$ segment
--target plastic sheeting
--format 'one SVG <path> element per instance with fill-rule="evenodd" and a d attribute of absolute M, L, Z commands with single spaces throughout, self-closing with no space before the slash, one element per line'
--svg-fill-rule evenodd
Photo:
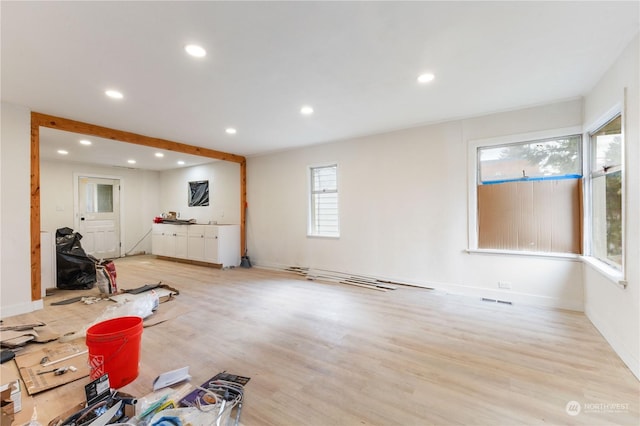
<path fill-rule="evenodd" d="M 92 289 L 96 281 L 96 259 L 91 256 L 86 254 L 80 242 L 82 238 L 81 234 L 73 231 L 70 227 L 61 228 L 56 231 L 56 255 L 57 277 L 56 287 L 62 289 Z"/>

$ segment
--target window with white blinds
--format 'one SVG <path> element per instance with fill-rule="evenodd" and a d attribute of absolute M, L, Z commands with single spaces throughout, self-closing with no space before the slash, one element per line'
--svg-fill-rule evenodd
<path fill-rule="evenodd" d="M 337 165 L 328 165 L 330 166 L 314 167 L 310 167 L 310 204 L 309 227 L 309 235 L 331 237 L 339 237 L 338 206 Z"/>

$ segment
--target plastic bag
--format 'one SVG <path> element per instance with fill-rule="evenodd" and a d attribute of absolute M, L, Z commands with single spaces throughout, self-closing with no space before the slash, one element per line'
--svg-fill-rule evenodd
<path fill-rule="evenodd" d="M 101 294 L 112 294 L 111 287 L 110 278 L 109 280 L 109 275 L 104 266 L 98 265 L 96 267 L 96 284 Z"/>
<path fill-rule="evenodd" d="M 100 322 L 115 318 L 130 316 L 138 316 L 144 319 L 152 314 L 154 310 L 158 307 L 159 299 L 156 291 L 150 291 L 139 296 L 134 299 L 108 307 L 104 311 L 95 321 L 85 326 L 79 331 L 62 336 L 58 341 L 66 342 L 86 336 L 87 329 Z"/>
<path fill-rule="evenodd" d="M 172 417 L 178 418 L 182 423 L 183 425 L 198 426 L 227 425 L 229 420 L 231 409 L 224 407 L 216 406 L 215 409 L 208 411 L 202 411 L 195 407 L 187 407 L 171 409 L 167 409 L 156 413 L 148 424 L 151 426 L 160 426 L 165 424 L 162 422 L 163 418 Z"/>
<path fill-rule="evenodd" d="M 83 236 L 79 233 L 75 232 L 70 228 L 61 228 L 56 231 L 56 269 L 57 273 L 56 286 L 61 289 L 92 289 L 96 281 L 95 258 L 87 254 L 82 247 L 80 241 Z"/>

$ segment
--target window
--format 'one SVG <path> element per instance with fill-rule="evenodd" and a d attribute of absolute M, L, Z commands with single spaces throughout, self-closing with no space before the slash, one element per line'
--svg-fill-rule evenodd
<path fill-rule="evenodd" d="M 339 237 L 338 204 L 337 173 L 337 165 L 328 165 L 330 166 L 314 167 L 310 167 L 310 204 L 309 227 L 309 235 L 318 236 L 335 237 Z"/>
<path fill-rule="evenodd" d="M 594 132 L 590 134 L 591 159 L 590 166 L 591 194 L 591 255 L 604 262 L 620 269 L 622 268 L 623 244 L 623 228 L 622 207 L 623 203 L 622 172 L 622 119 L 619 115 Z"/>
<path fill-rule="evenodd" d="M 581 176 L 581 169 L 580 144 L 581 138 L 578 134 L 567 137 L 488 147 L 479 148 L 479 167 L 480 181 L 484 184 L 514 181 L 541 180 L 553 178 L 576 178 Z"/>
<path fill-rule="evenodd" d="M 477 147 L 477 168 L 478 248 L 557 253 L 581 253 L 581 205 L 582 193 L 581 176 L 582 164 L 580 134 L 508 144 Z"/>
<path fill-rule="evenodd" d="M 108 184 L 86 183 L 86 213 L 113 213 L 113 185 Z"/>

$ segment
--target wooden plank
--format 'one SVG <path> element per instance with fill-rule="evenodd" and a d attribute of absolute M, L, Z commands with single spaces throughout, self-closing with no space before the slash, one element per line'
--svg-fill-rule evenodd
<path fill-rule="evenodd" d="M 30 217 L 30 232 L 31 256 L 30 260 L 31 266 L 31 301 L 41 300 L 41 243 L 40 239 L 41 225 L 40 198 L 40 182 L 39 139 L 39 125 L 34 122 L 32 112 L 31 131 L 31 159 L 30 188 L 31 192 Z"/>
<path fill-rule="evenodd" d="M 299 267 L 293 266 L 284 269 L 292 272 L 296 272 L 302 275 L 318 277 L 321 276 L 341 283 L 350 282 L 357 283 L 380 288 L 383 288 L 387 290 L 396 290 L 397 286 L 392 285 L 373 278 L 360 275 L 354 275 L 350 274 L 318 269 L 312 269 L 305 267 Z"/>
<path fill-rule="evenodd" d="M 373 290 L 385 292 L 389 290 L 371 285 L 358 283 L 350 281 L 341 281 L 338 283 L 344 284 L 366 288 Z"/>
<path fill-rule="evenodd" d="M 354 279 L 347 279 L 343 281 L 358 283 L 370 286 L 387 290 L 395 290 L 398 288 L 394 286 L 390 286 L 378 283 L 374 281 L 374 282 L 364 280 Z"/>
<path fill-rule="evenodd" d="M 320 270 L 309 270 L 309 268 L 297 267 L 292 266 L 292 267 L 285 268 L 285 271 L 292 272 L 298 275 L 304 276 L 310 280 L 315 280 L 328 281 L 341 284 L 344 284 L 381 291 L 386 291 L 390 289 L 396 289 L 392 286 L 388 286 L 376 283 L 377 282 L 363 280 L 359 279 L 349 278 L 336 274 L 327 274 Z"/>
<path fill-rule="evenodd" d="M 34 122 L 40 126 L 88 135 L 109 139 L 116 141 L 129 143 L 200 156 L 238 163 L 242 163 L 246 161 L 244 156 L 228 153 L 211 149 L 138 134 L 126 131 L 118 130 L 92 124 L 35 112 L 32 112 L 32 123 Z"/>
<path fill-rule="evenodd" d="M 241 186 L 240 195 L 240 213 L 241 217 L 240 222 L 241 225 L 240 230 L 241 245 L 240 250 L 241 251 L 240 255 L 244 257 L 247 253 L 247 237 L 246 226 L 248 205 L 247 200 L 247 193 L 246 186 L 247 180 L 246 178 L 247 174 L 247 170 L 246 159 L 243 158 L 243 161 L 240 162 L 240 182 Z"/>

